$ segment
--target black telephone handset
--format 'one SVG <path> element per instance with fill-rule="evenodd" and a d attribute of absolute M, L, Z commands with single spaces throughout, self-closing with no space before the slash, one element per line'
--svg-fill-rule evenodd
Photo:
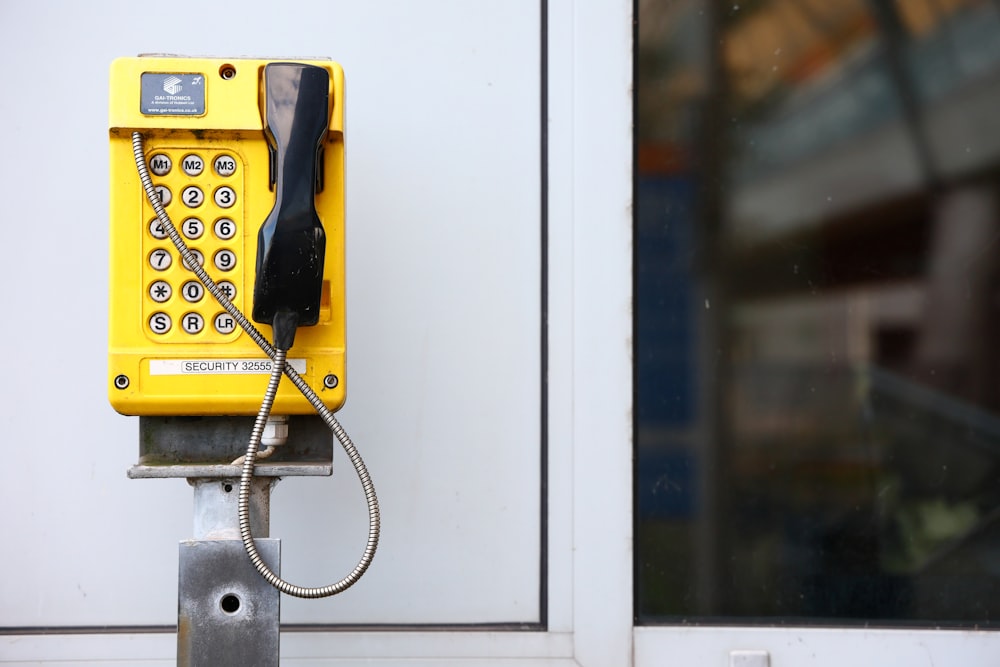
<path fill-rule="evenodd" d="M 321 151 L 328 127 L 329 72 L 323 68 L 299 63 L 270 63 L 264 69 L 264 124 L 271 154 L 271 183 L 275 192 L 275 204 L 259 231 L 252 315 L 255 322 L 273 325 L 276 347 L 283 349 L 291 348 L 296 327 L 316 324 L 319 317 L 326 236 L 315 207 L 315 195 L 320 183 Z"/>

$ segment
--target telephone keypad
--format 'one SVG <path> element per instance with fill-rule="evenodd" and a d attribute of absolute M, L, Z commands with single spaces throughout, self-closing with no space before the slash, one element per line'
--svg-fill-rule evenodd
<path fill-rule="evenodd" d="M 218 279 L 240 268 L 244 251 L 241 192 L 243 187 L 243 163 L 230 151 L 209 148 L 175 147 L 159 146 L 149 154 L 148 163 L 155 187 L 165 208 L 200 266 L 206 268 L 222 292 L 242 310 L 243 304 L 237 301 L 237 281 Z M 161 343 L 228 342 L 242 334 L 233 317 L 220 309 L 216 300 L 206 293 L 205 288 L 180 257 L 148 202 L 142 204 L 149 223 L 142 232 L 147 261 L 143 268 L 144 282 L 148 286 L 143 303 L 147 335 Z M 171 195 L 172 191 L 180 194 L 175 200 Z M 198 209 L 197 216 L 191 216 L 192 209 Z"/>

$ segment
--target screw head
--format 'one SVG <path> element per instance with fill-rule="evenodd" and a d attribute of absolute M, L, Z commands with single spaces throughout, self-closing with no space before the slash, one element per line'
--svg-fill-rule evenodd
<path fill-rule="evenodd" d="M 130 383 L 129 377 L 123 374 L 120 374 L 115 377 L 113 381 L 115 388 L 122 390 L 126 389 Z"/>
<path fill-rule="evenodd" d="M 326 389 L 332 389 L 337 387 L 339 383 L 339 380 L 337 376 L 333 374 L 328 374 L 324 377 L 323 384 Z"/>

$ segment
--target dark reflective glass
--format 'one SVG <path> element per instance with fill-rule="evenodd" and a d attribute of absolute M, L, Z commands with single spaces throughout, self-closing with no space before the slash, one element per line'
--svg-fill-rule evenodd
<path fill-rule="evenodd" d="M 639 0 L 637 72 L 636 351 L 636 613 L 640 622 L 754 622 L 990 625 L 1000 612 L 1000 1 L 983 0 Z"/>

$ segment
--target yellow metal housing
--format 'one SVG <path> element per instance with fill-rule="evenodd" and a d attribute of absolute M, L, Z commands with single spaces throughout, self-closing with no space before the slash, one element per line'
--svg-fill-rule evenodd
<path fill-rule="evenodd" d="M 254 285 L 258 229 L 275 203 L 270 181 L 268 149 L 260 105 L 263 68 L 270 60 L 152 57 L 116 59 L 110 70 L 110 268 L 108 392 L 113 408 L 128 415 L 248 415 L 257 413 L 268 379 L 269 359 L 241 329 L 235 328 L 214 298 L 197 287 L 197 277 L 183 266 L 169 238 L 165 238 L 141 186 L 133 157 L 131 132 L 143 134 L 147 165 L 155 185 L 170 193 L 165 209 L 190 247 L 202 254 L 204 267 L 215 282 L 227 283 L 234 303 L 249 317 Z M 322 150 L 323 186 L 315 201 L 326 235 L 322 308 L 318 325 L 300 328 L 288 358 L 330 409 L 337 410 L 345 399 L 345 360 L 343 71 L 331 61 L 295 61 L 323 67 L 331 74 L 329 130 Z M 143 73 L 196 75 L 184 80 L 203 85 L 204 105 L 188 115 L 143 114 L 141 84 Z M 273 414 L 303 414 L 314 410 L 286 378 L 277 393 Z M 269 341 L 272 337 L 270 326 L 256 325 Z"/>

